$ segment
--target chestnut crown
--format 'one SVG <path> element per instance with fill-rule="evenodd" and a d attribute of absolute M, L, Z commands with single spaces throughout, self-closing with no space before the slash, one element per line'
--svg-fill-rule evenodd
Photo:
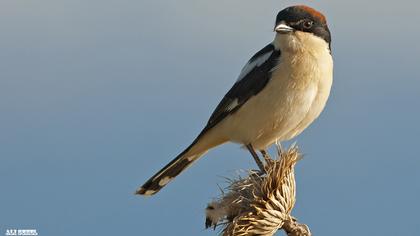
<path fill-rule="evenodd" d="M 276 23 L 275 27 L 281 24 L 284 24 L 290 27 L 295 31 L 299 31 L 311 33 L 323 39 L 330 45 L 331 43 L 331 35 L 327 23 L 325 16 L 321 13 L 310 7 L 302 5 L 297 6 L 293 6 L 286 8 L 278 13 L 276 19 Z"/>

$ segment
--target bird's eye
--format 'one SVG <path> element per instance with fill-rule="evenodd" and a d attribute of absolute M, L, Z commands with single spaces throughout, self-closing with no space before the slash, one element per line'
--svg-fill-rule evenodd
<path fill-rule="evenodd" d="M 306 29 L 310 29 L 313 25 L 313 21 L 309 20 L 303 22 L 303 27 Z"/>

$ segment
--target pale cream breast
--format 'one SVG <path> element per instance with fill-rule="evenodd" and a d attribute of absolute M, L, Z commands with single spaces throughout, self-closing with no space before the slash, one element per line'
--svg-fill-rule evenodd
<path fill-rule="evenodd" d="M 328 46 L 322 39 L 318 40 L 318 37 L 302 35 L 296 32 L 294 36 L 276 37 L 274 43 L 281 51 L 281 56 L 278 65 L 272 72 L 272 77 L 264 89 L 257 95 L 251 98 L 232 116 L 227 117 L 221 124 L 224 135 L 231 141 L 245 144 L 250 143 L 257 149 L 264 149 L 278 139 L 280 141 L 289 139 L 298 134 L 311 123 L 320 113 L 325 105 L 330 89 L 332 81 L 332 59 L 328 50 Z"/>
<path fill-rule="evenodd" d="M 299 123 L 299 124 L 282 137 L 283 140 L 288 140 L 298 135 L 312 123 L 320 114 L 324 108 L 328 99 L 333 81 L 333 60 L 327 43 L 323 40 L 310 34 L 297 31 L 295 40 L 291 40 L 295 43 L 292 44 L 297 55 L 301 54 L 300 59 L 302 64 L 309 68 L 313 68 L 308 72 L 312 73 L 312 81 L 316 83 L 317 90 L 316 95 L 308 112 Z"/>

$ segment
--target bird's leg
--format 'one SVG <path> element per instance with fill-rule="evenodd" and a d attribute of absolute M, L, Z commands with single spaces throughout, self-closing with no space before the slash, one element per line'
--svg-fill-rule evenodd
<path fill-rule="evenodd" d="M 267 150 L 260 150 L 260 151 L 264 158 L 266 163 L 270 163 L 269 162 L 271 159 L 270 155 L 268 154 Z"/>
<path fill-rule="evenodd" d="M 255 151 L 251 144 L 247 144 L 246 146 L 249 151 L 253 157 L 256 163 L 260 169 L 262 173 L 266 173 L 264 166 L 258 155 Z"/>

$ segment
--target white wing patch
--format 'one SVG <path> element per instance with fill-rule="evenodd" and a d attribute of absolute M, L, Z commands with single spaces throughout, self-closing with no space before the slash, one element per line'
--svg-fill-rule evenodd
<path fill-rule="evenodd" d="M 225 110 L 228 111 L 234 110 L 234 109 L 239 105 L 237 97 L 236 99 L 235 99 L 227 106 Z"/>
<path fill-rule="evenodd" d="M 244 78 L 250 71 L 256 67 L 261 65 L 268 60 L 273 52 L 274 51 L 270 51 L 266 53 L 253 60 L 252 62 L 248 62 L 241 71 L 241 72 L 237 80 L 237 82 Z"/>

